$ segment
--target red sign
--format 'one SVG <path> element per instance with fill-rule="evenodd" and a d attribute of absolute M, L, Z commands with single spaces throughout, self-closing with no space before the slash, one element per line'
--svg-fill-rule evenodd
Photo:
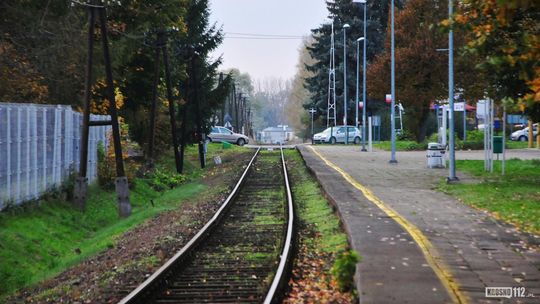
<path fill-rule="evenodd" d="M 387 103 L 391 103 L 392 101 L 392 95 L 390 94 L 386 94 L 386 101 Z"/>
<path fill-rule="evenodd" d="M 363 108 L 363 102 L 359 102 L 359 108 Z"/>

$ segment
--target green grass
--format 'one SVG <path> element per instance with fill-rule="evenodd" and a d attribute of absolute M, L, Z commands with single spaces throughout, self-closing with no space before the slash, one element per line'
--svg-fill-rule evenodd
<path fill-rule="evenodd" d="M 427 148 L 427 142 L 418 143 L 414 141 L 403 140 L 401 141 L 396 141 L 396 151 L 425 151 Z M 483 142 L 468 142 L 456 141 L 456 149 L 472 149 L 474 150 L 479 149 L 483 149 Z M 507 149 L 520 149 L 527 148 L 527 142 L 522 142 L 506 140 L 506 145 Z M 382 142 L 372 144 L 374 148 L 386 151 L 391 151 L 391 141 L 380 141 Z"/>
<path fill-rule="evenodd" d="M 60 193 L 52 194 L 38 202 L 31 202 L 19 207 L 14 207 L 0 213 L 0 299 L 21 288 L 29 286 L 56 275 L 70 267 L 110 247 L 115 246 L 116 239 L 127 231 L 162 212 L 178 208 L 185 201 L 198 196 L 209 189 L 199 181 L 205 171 L 198 168 L 196 147 L 189 147 L 186 152 L 186 171 L 188 175 L 188 182 L 168 191 L 158 192 L 153 189 L 143 180 L 135 179 L 134 186 L 130 191 L 130 199 L 132 206 L 132 215 L 124 220 L 118 217 L 115 191 L 106 191 L 95 185 L 91 185 L 85 213 L 81 212 L 72 207 L 71 203 L 67 202 L 64 195 Z M 217 144 L 210 144 L 208 152 L 208 165 L 213 166 L 213 155 L 230 156 L 246 149 L 237 147 L 224 150 Z M 174 172 L 174 157 L 168 151 L 156 166 L 163 171 Z M 153 207 L 151 201 L 155 202 Z"/>
<path fill-rule="evenodd" d="M 528 148 L 528 142 L 514 141 L 508 140 L 507 139 L 506 144 L 507 149 L 523 149 Z"/>
<path fill-rule="evenodd" d="M 292 190 L 297 208 L 298 216 L 303 223 L 311 226 L 317 238 L 306 238 L 306 242 L 318 249 L 324 252 L 331 253 L 336 253 L 344 251 L 348 246 L 347 236 L 341 228 L 339 219 L 327 202 L 318 183 L 310 174 L 304 164 L 299 152 L 295 150 L 285 150 L 285 156 L 288 161 L 289 165 L 288 169 L 292 180 Z"/>
<path fill-rule="evenodd" d="M 506 176 L 500 176 L 501 166 L 500 162 L 495 162 L 493 175 L 484 171 L 484 161 L 456 161 L 457 168 L 479 178 L 481 182 L 474 184 L 459 183 L 450 185 L 443 183 L 439 184 L 440 189 L 458 198 L 467 204 L 490 212 L 496 217 L 513 224 L 523 230 L 540 234 L 540 160 L 525 160 L 511 159 L 506 162 Z"/>
<path fill-rule="evenodd" d="M 427 148 L 427 143 L 418 143 L 414 141 L 404 140 L 402 141 L 396 141 L 396 150 L 399 151 L 405 151 L 426 150 Z M 391 141 L 380 141 L 382 142 L 372 144 L 374 148 L 389 151 L 391 150 Z"/>

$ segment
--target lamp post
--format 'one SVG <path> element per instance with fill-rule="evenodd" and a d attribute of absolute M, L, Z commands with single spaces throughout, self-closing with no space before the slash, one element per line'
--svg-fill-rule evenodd
<path fill-rule="evenodd" d="M 358 3 L 364 4 L 364 11 L 363 28 L 364 34 L 363 32 L 363 37 L 358 39 L 357 42 L 364 40 L 363 47 L 363 100 L 362 119 L 363 123 L 362 134 L 362 151 L 367 151 L 365 146 L 366 130 L 366 110 L 367 106 L 366 99 L 366 69 L 367 65 L 366 61 L 367 53 L 366 55 L 367 33 L 367 0 L 353 0 L 353 2 Z M 357 53 L 358 51 L 358 44 L 357 46 Z M 357 80 L 358 78 L 358 71 L 357 73 Z M 357 105 L 357 112 L 358 110 L 358 103 Z M 358 95 L 357 98 L 358 101 Z M 357 86 L 358 88 L 358 83 Z"/>
<path fill-rule="evenodd" d="M 357 66 L 356 75 L 357 73 L 356 82 L 356 108 L 355 127 L 358 127 L 359 109 L 359 66 L 360 62 L 359 53 L 359 45 L 360 41 L 364 40 L 364 37 L 361 37 L 356 40 L 357 44 L 356 55 Z M 364 99 L 363 108 L 363 131 L 365 128 L 365 101 Z M 366 151 L 365 148 L 365 137 L 363 133 L 362 146 L 362 151 Z M 364 80 L 365 78 L 365 73 L 364 75 Z"/>
<path fill-rule="evenodd" d="M 449 90 L 449 105 L 450 109 L 449 118 L 449 175 L 447 179 L 448 182 L 453 182 L 459 180 L 456 176 L 455 163 L 455 149 L 454 126 L 454 82 L 453 67 L 454 63 L 453 52 L 454 45 L 453 44 L 453 31 L 450 27 L 449 36 L 449 57 L 448 61 L 449 67 L 448 66 L 449 72 L 448 80 Z M 449 17 L 451 20 L 453 13 L 453 1 L 449 0 L 448 5 L 448 11 Z"/>
<path fill-rule="evenodd" d="M 393 164 L 397 163 L 396 156 L 396 144 L 395 121 L 395 50 L 394 27 L 394 0 L 392 0 L 391 3 L 391 158 L 389 162 Z"/>
<path fill-rule="evenodd" d="M 344 100 L 344 113 L 343 120 L 345 128 L 345 144 L 348 144 L 348 136 L 347 119 L 347 58 L 346 56 L 347 52 L 346 46 L 347 48 L 346 41 L 346 30 L 351 27 L 347 23 L 343 25 L 343 36 L 344 58 L 344 94 L 343 92 Z"/>

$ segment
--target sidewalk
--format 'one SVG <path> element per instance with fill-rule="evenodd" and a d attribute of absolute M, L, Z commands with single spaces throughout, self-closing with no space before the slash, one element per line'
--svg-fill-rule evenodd
<path fill-rule="evenodd" d="M 397 152 L 398 165 L 389 165 L 389 152 L 362 153 L 358 147 L 334 146 L 316 146 L 314 151 L 308 146 L 299 146 L 300 150 L 308 166 L 316 175 L 341 216 L 353 247 L 364 258 L 357 268 L 357 286 L 361 303 L 447 303 L 452 302 L 487 303 L 499 303 L 499 299 L 485 298 L 485 287 L 525 287 L 527 291 L 540 297 L 540 252 L 529 249 L 529 245 L 540 246 L 540 238 L 519 232 L 515 228 L 495 221 L 484 213 L 468 207 L 449 196 L 431 189 L 447 174 L 446 170 L 426 169 L 425 152 Z M 540 298 L 505 299 L 505 303 L 540 303 Z M 467 158 L 475 158 L 475 153 L 465 152 Z"/>

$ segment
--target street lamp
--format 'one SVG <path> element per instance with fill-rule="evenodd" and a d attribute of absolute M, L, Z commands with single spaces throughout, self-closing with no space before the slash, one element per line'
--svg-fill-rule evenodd
<path fill-rule="evenodd" d="M 366 99 L 366 69 L 367 65 L 366 60 L 367 53 L 366 55 L 367 33 L 367 0 L 353 0 L 353 2 L 364 4 L 364 10 L 363 31 L 364 29 L 363 37 L 357 40 L 358 43 L 362 38 L 364 42 L 363 45 L 363 104 L 362 117 L 363 121 L 362 136 L 362 151 L 367 151 L 365 146 L 366 132 L 366 110 L 367 106 Z M 357 105 L 357 112 L 358 110 L 358 103 Z M 358 83 L 357 86 L 358 88 Z M 358 96 L 357 99 L 358 101 Z M 357 74 L 358 75 L 358 71 Z"/>
<path fill-rule="evenodd" d="M 359 66 L 360 62 L 359 55 L 359 42 L 365 40 L 364 37 L 361 37 L 356 40 L 357 44 L 356 53 L 356 60 L 357 64 L 356 75 L 357 73 L 356 82 L 356 107 L 355 126 L 358 127 L 359 121 Z M 365 116 L 363 119 L 363 128 L 364 130 L 365 120 Z M 365 148 L 365 143 L 363 145 L 363 150 L 362 148 L 363 152 Z"/>
<path fill-rule="evenodd" d="M 453 31 L 450 27 L 449 36 L 449 55 L 448 64 L 449 74 L 448 78 L 449 92 L 449 105 L 450 109 L 449 118 L 449 175 L 447 179 L 448 182 L 453 182 L 458 180 L 456 175 L 455 164 L 455 149 L 454 126 L 454 75 L 453 67 L 454 63 L 453 52 Z M 449 0 L 448 6 L 448 10 L 449 18 L 452 18 L 453 14 L 453 1 Z"/>
<path fill-rule="evenodd" d="M 391 158 L 389 162 L 393 164 L 397 163 L 396 156 L 395 157 L 396 151 L 396 143 L 395 120 L 395 49 L 394 26 L 394 0 L 391 0 Z"/>
<path fill-rule="evenodd" d="M 344 94 L 344 115 L 343 120 L 345 128 L 345 144 L 348 144 L 348 136 L 347 119 L 347 68 L 346 41 L 346 30 L 351 27 L 347 23 L 343 25 L 343 36 L 344 58 L 344 91 L 343 96 Z"/>

